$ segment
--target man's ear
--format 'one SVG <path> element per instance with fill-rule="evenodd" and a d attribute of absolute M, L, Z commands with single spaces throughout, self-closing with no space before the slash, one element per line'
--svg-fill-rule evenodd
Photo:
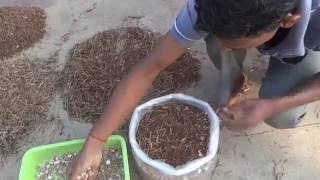
<path fill-rule="evenodd" d="M 280 24 L 280 27 L 285 28 L 290 28 L 294 26 L 299 20 L 301 17 L 301 15 L 299 14 L 294 14 L 290 13 L 285 17 L 284 17 Z"/>

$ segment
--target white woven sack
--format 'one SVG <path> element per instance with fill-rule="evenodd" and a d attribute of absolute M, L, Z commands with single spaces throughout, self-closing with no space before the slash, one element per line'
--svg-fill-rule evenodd
<path fill-rule="evenodd" d="M 137 107 L 133 113 L 130 124 L 129 131 L 129 140 L 132 148 L 133 154 L 138 166 L 148 166 L 146 167 L 140 167 L 140 171 L 149 171 L 144 173 L 158 177 L 152 177 L 155 179 L 173 179 L 169 177 L 184 177 L 183 179 L 195 179 L 193 178 L 185 178 L 189 176 L 195 177 L 195 172 L 199 174 L 201 173 L 201 168 L 206 167 L 205 169 L 213 170 L 209 166 L 213 167 L 213 160 L 216 160 L 216 155 L 218 147 L 219 139 L 219 120 L 216 114 L 208 103 L 194 97 L 182 94 L 172 94 L 157 98 L 149 101 Z M 136 135 L 139 124 L 145 113 L 151 111 L 153 107 L 160 106 L 170 102 L 178 102 L 191 105 L 196 107 L 202 110 L 208 114 L 209 119 L 211 127 L 210 130 L 210 135 L 208 149 L 206 156 L 189 162 L 184 165 L 177 167 L 176 168 L 166 163 L 159 160 L 154 160 L 149 157 L 139 146 L 136 140 Z M 151 178 L 150 176 L 147 178 Z"/>

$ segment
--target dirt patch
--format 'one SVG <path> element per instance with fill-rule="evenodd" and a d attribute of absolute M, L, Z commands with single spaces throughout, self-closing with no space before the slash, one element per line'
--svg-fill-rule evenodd
<path fill-rule="evenodd" d="M 160 35 L 148 30 L 135 27 L 130 28 L 115 29 L 99 33 L 90 39 L 80 44 L 77 44 L 71 53 L 71 58 L 63 72 L 63 81 L 66 86 L 66 90 L 63 96 L 65 99 L 66 107 L 71 116 L 80 121 L 93 122 L 98 119 L 109 99 L 115 87 L 134 65 L 138 63 L 152 48 Z M 168 67 L 157 79 L 153 84 L 153 88 L 147 98 L 160 96 L 166 94 L 184 90 L 193 85 L 200 80 L 200 60 L 193 58 L 188 52 L 174 64 Z"/>
<path fill-rule="evenodd" d="M 45 26 L 46 26 L 45 22 L 46 16 L 45 11 L 41 9 L 36 7 L 2 7 L 0 10 L 0 60 L 7 58 L 24 49 L 31 47 L 34 43 L 38 41 L 44 36 L 45 32 Z"/>
<path fill-rule="evenodd" d="M 246 77 L 244 83 L 241 88 L 238 94 L 237 94 L 235 99 L 234 99 L 232 104 L 240 103 L 241 101 L 245 101 L 244 100 L 258 97 L 258 96 L 260 85 L 258 84 Z"/>
<path fill-rule="evenodd" d="M 174 166 L 182 165 L 189 161 L 197 159 L 206 155 L 207 153 L 208 145 L 210 134 L 210 123 L 207 114 L 201 110 L 195 107 L 185 104 L 169 103 L 162 106 L 153 108 L 151 112 L 146 113 L 140 122 L 137 133 L 137 142 L 142 149 L 150 158 L 163 161 Z"/>
<path fill-rule="evenodd" d="M 4 159 L 8 154 L 12 154 L 16 152 L 18 147 L 18 142 L 19 142 L 40 123 L 46 120 L 48 109 L 48 104 L 52 97 L 55 89 L 53 81 L 54 82 L 57 75 L 55 74 L 50 65 L 46 64 L 38 63 L 27 60 L 19 60 L 14 61 L 0 61 L 0 129 L 0 159 Z"/>
<path fill-rule="evenodd" d="M 60 155 L 44 163 L 39 166 L 39 171 L 37 176 L 37 180 L 63 180 L 68 179 L 68 175 L 69 169 L 73 160 L 76 156 L 76 153 L 72 154 Z M 124 179 L 124 171 L 122 157 L 119 148 L 114 147 L 104 151 L 103 155 L 103 159 L 100 165 L 98 173 L 96 180 L 110 180 L 108 179 L 116 180 L 120 180 Z M 88 173 L 84 173 L 79 179 L 84 180 L 92 175 Z"/>

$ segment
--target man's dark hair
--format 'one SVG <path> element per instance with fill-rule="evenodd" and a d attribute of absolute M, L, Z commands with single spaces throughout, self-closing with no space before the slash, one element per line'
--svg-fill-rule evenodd
<path fill-rule="evenodd" d="M 297 7 L 298 0 L 196 0 L 196 5 L 195 7 L 198 14 L 198 20 L 197 18 L 196 28 L 200 30 L 212 33 L 218 37 L 226 39 L 233 39 L 243 37 L 252 37 L 260 35 L 263 32 L 267 32 L 273 30 L 279 26 L 281 21 L 286 15 Z"/>

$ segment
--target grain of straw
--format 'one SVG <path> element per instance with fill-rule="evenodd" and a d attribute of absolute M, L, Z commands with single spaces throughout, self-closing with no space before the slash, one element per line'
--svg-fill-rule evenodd
<path fill-rule="evenodd" d="M 152 49 L 159 38 L 159 34 L 154 33 L 149 30 L 136 27 L 131 27 L 127 28 L 115 29 L 99 33 L 86 41 L 76 45 L 71 52 L 71 58 L 63 72 L 63 81 L 66 86 L 64 95 L 66 107 L 71 116 L 77 120 L 81 121 L 92 122 L 96 121 L 99 117 L 108 101 L 115 87 L 134 65 L 136 64 Z M 182 91 L 196 84 L 200 78 L 200 64 L 199 60 L 192 57 L 188 52 L 182 57 L 176 63 L 167 68 L 157 79 L 154 83 L 147 98 L 155 97 L 170 93 Z"/>
<path fill-rule="evenodd" d="M 14 61 L 0 61 L 0 137 L 0 159 L 5 159 L 8 154 L 12 154 L 17 152 L 18 144 L 20 142 L 37 126 L 47 120 L 48 104 L 52 97 L 55 88 L 53 83 L 56 79 L 56 75 L 49 64 L 38 63 L 27 60 L 16 60 Z"/>
<path fill-rule="evenodd" d="M 3 60 L 19 52 L 32 46 L 36 42 L 40 40 L 44 36 L 45 32 L 45 28 L 46 24 L 45 25 L 46 16 L 45 11 L 39 8 L 35 7 L 1 7 L 0 10 L 0 60 Z"/>
<path fill-rule="evenodd" d="M 149 112 L 145 114 L 140 122 L 137 133 L 137 142 L 142 149 L 150 158 L 163 161 L 171 165 L 175 166 L 183 165 L 188 162 L 202 157 L 207 154 L 208 145 L 210 134 L 210 123 L 207 114 L 198 108 L 184 104 L 172 102 L 161 106 L 155 107 Z"/>

